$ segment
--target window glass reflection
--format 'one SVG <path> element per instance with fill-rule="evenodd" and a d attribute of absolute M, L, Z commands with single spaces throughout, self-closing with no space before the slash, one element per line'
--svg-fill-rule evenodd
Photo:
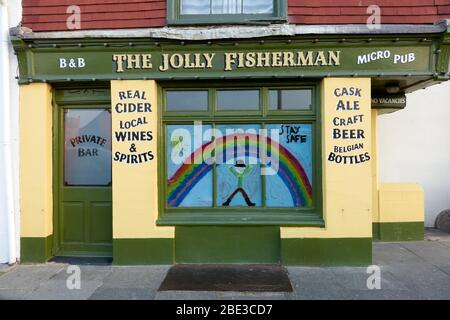
<path fill-rule="evenodd" d="M 166 111 L 204 111 L 208 110 L 208 91 L 168 91 L 166 95 Z"/>
<path fill-rule="evenodd" d="M 283 89 L 279 90 L 269 90 L 269 110 L 311 110 L 312 106 L 312 91 L 308 89 Z"/>
<path fill-rule="evenodd" d="M 259 110 L 260 103 L 259 90 L 224 90 L 220 91 L 217 91 L 217 102 L 218 110 L 224 110 L 222 111 L 233 110 Z"/>
<path fill-rule="evenodd" d="M 269 14 L 273 13 L 273 0 L 181 0 L 181 14 L 186 15 L 211 14 Z"/>
<path fill-rule="evenodd" d="M 90 109 L 88 110 L 76 109 L 65 110 L 64 119 L 65 138 L 64 145 L 64 179 L 65 185 L 72 186 L 105 186 L 111 184 L 111 115 L 108 110 L 98 109 Z"/>

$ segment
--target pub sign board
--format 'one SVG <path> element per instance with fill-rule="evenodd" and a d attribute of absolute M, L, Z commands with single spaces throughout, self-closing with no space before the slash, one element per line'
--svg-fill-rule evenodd
<path fill-rule="evenodd" d="M 372 97 L 372 108 L 377 109 L 404 109 L 406 106 L 407 101 L 406 96 L 407 95 L 390 95 L 386 94 L 384 95 L 374 94 Z"/>
<path fill-rule="evenodd" d="M 204 45 L 206 44 L 174 45 L 154 45 L 146 44 L 130 46 L 121 44 L 104 46 L 87 45 L 79 47 L 75 45 L 56 47 L 25 47 L 20 64 L 22 82 L 30 79 L 54 81 L 77 80 L 143 79 L 202 78 L 294 77 L 355 76 L 410 75 L 432 75 L 434 68 L 432 57 L 434 42 L 406 42 L 394 45 L 390 42 L 350 44 L 350 43 L 331 45 L 328 41 L 313 46 L 309 43 L 293 42 L 289 44 L 280 41 L 269 45 L 250 43 Z"/>

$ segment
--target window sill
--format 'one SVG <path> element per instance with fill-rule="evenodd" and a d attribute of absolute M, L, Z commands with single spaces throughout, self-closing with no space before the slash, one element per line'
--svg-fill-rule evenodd
<path fill-rule="evenodd" d="M 226 18 L 219 16 L 213 18 L 207 17 L 191 18 L 169 19 L 167 21 L 167 26 L 181 26 L 204 25 L 265 25 L 269 25 L 274 24 L 285 23 L 288 21 L 284 18 L 276 17 L 271 18 L 257 19 L 245 19 L 233 17 L 234 18 Z"/>
<path fill-rule="evenodd" d="M 299 214 L 292 213 L 288 214 L 284 213 L 280 214 L 267 213 L 263 214 L 250 214 L 246 213 L 238 214 L 237 213 L 224 215 L 215 213 L 202 213 L 198 214 L 192 213 L 168 213 L 160 217 L 155 224 L 158 226 L 216 226 L 220 225 L 233 226 L 268 226 L 266 225 L 285 227 L 312 227 L 323 228 L 325 227 L 325 223 L 322 217 L 316 214 L 308 213 Z"/>

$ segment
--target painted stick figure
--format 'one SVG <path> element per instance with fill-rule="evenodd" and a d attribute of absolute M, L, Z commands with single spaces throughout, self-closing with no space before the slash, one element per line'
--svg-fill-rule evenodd
<path fill-rule="evenodd" d="M 247 193 L 243 188 L 244 183 L 244 179 L 250 172 L 252 168 L 252 166 L 251 165 L 247 166 L 242 160 L 237 160 L 235 165 L 230 167 L 229 166 L 230 171 L 238 180 L 238 184 L 237 188 L 228 198 L 222 205 L 225 206 L 229 206 L 233 198 L 240 192 L 244 198 L 245 201 L 248 206 L 255 206 L 255 203 L 252 202 L 249 197 Z"/>

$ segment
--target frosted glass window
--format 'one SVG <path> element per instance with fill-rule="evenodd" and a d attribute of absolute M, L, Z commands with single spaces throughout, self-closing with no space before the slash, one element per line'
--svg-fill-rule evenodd
<path fill-rule="evenodd" d="M 64 181 L 66 186 L 104 186 L 111 185 L 111 115 L 109 111 L 102 109 L 67 109 L 64 115 Z"/>
<path fill-rule="evenodd" d="M 210 14 L 210 0 L 181 0 L 181 14 L 185 15 L 200 14 Z"/>
<path fill-rule="evenodd" d="M 211 14 L 272 14 L 274 1 L 272 0 L 181 0 L 181 14 L 186 15 Z"/>
<path fill-rule="evenodd" d="M 243 13 L 246 14 L 269 14 L 273 13 L 273 4 L 274 4 L 273 0 L 261 0 L 257 1 L 253 0 L 244 0 L 243 3 Z"/>

